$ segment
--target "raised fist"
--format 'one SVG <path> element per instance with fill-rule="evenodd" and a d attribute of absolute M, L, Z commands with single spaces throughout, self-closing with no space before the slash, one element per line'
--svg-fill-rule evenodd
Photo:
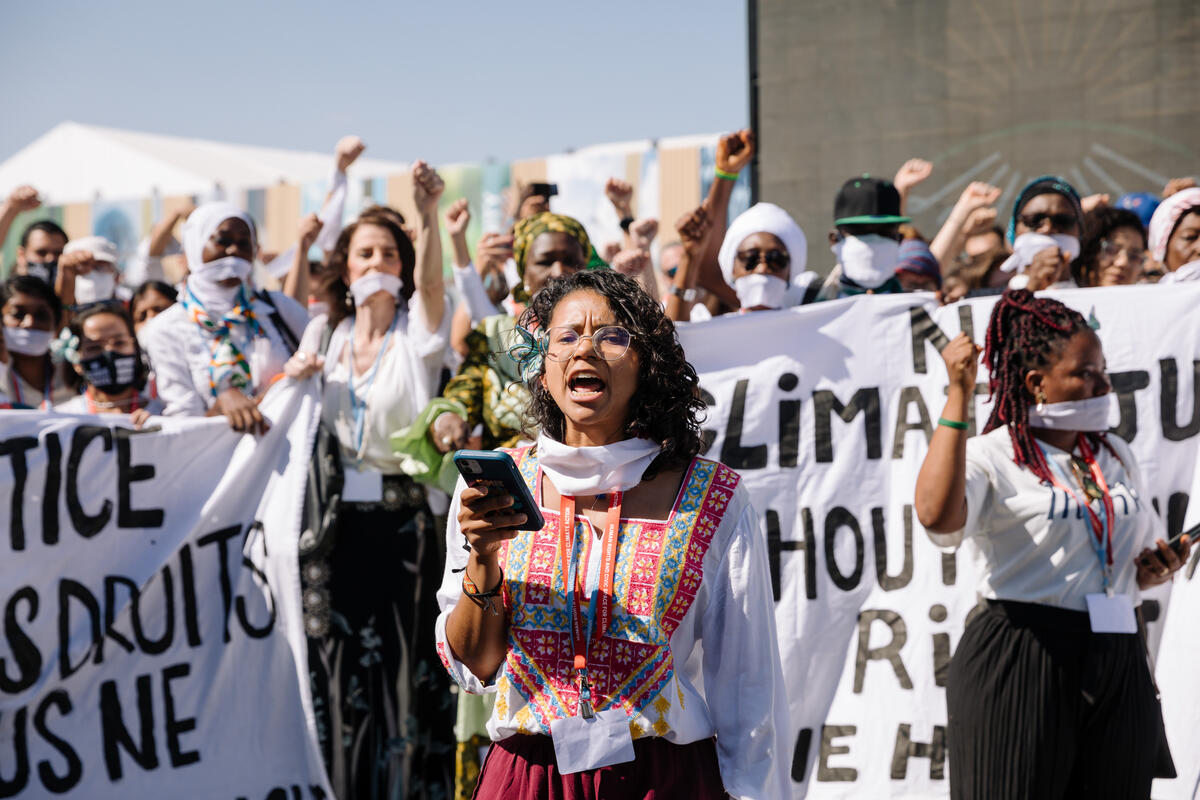
<path fill-rule="evenodd" d="M 704 241 L 710 228 L 710 223 L 707 212 L 703 205 L 682 215 L 677 221 L 675 226 L 685 252 L 692 257 L 698 257 L 702 250 Z"/>
<path fill-rule="evenodd" d="M 632 205 L 633 187 L 628 182 L 614 177 L 607 180 L 605 186 L 605 193 L 620 218 L 632 217 Z"/>
<path fill-rule="evenodd" d="M 467 198 L 460 198 L 450 205 L 446 212 L 445 217 L 448 232 L 450 236 L 464 235 L 471 217 Z"/>
<path fill-rule="evenodd" d="M 22 185 L 13 190 L 10 194 L 7 200 L 7 205 L 14 210 L 19 212 L 28 211 L 37 208 L 41 205 L 41 201 L 36 190 L 32 186 L 26 185 Z"/>
<path fill-rule="evenodd" d="M 435 214 L 437 203 L 444 190 L 445 184 L 434 168 L 421 160 L 415 161 L 412 168 L 413 194 L 414 203 L 422 214 Z"/>
<path fill-rule="evenodd" d="M 893 179 L 893 183 L 898 192 L 903 196 L 907 194 L 911 188 L 924 181 L 932 174 L 933 164 L 925 159 L 914 158 L 905 162 L 895 175 Z"/>
<path fill-rule="evenodd" d="M 337 168 L 339 172 L 345 172 L 350 165 L 354 162 L 365 149 L 365 145 L 358 136 L 351 135 L 346 136 L 339 140 L 335 148 L 335 153 L 337 161 Z"/>
<path fill-rule="evenodd" d="M 755 137 L 753 131 L 749 129 L 745 129 L 722 136 L 718 141 L 715 158 L 716 168 L 724 172 L 733 173 L 738 173 L 748 165 L 754 154 L 755 148 Z"/>

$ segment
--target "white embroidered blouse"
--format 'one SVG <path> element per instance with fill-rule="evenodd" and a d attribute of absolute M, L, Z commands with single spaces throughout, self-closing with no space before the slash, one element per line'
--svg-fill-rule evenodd
<path fill-rule="evenodd" d="M 624 708 L 633 737 L 658 736 L 682 745 L 715 736 L 724 789 L 740 799 L 788 797 L 788 712 L 774 624 L 774 608 L 765 542 L 759 519 L 736 472 L 716 462 L 696 457 L 690 467 L 669 518 L 661 521 L 622 518 L 618 535 L 612 623 L 606 632 L 593 634 L 587 657 L 595 709 Z M 497 674 L 481 681 L 454 656 L 446 637 L 446 620 L 461 595 L 462 574 L 452 571 L 466 565 L 465 540 L 456 524 L 461 479 L 449 513 L 446 572 L 438 596 L 442 611 L 436 627 L 438 653 L 454 680 L 469 693 L 498 693 L 487 729 L 494 742 L 518 734 L 549 734 L 551 720 L 577 714 L 579 687 L 574 673 L 569 610 L 558 550 L 558 512 L 542 508 L 546 523 L 541 531 L 525 531 L 505 544 L 500 558 L 504 573 L 503 600 L 509 623 L 508 656 Z M 587 597 L 599 582 L 600 546 L 589 522 L 579 514 L 571 555 L 584 570 Z M 510 451 L 534 496 L 540 498 L 542 474 L 535 453 L 528 447 Z"/>

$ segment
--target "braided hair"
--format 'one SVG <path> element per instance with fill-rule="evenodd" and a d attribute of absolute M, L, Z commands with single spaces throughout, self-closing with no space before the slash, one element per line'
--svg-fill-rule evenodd
<path fill-rule="evenodd" d="M 1004 292 L 991 314 L 986 333 L 984 359 L 989 369 L 989 393 L 994 401 L 990 417 L 983 432 L 987 433 L 1003 425 L 1008 425 L 1016 464 L 1027 468 L 1043 481 L 1051 481 L 1049 468 L 1028 424 L 1028 407 L 1035 399 L 1025 386 L 1025 376 L 1030 370 L 1042 368 L 1051 363 L 1071 337 L 1080 332 L 1090 330 L 1090 326 L 1080 313 L 1055 300 L 1036 297 L 1028 290 L 1009 290 Z M 1101 435 L 1092 443 L 1111 449 Z"/>

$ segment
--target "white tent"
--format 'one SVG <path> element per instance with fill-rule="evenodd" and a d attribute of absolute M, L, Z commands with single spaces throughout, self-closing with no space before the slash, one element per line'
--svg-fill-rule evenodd
<path fill-rule="evenodd" d="M 22 183 L 36 187 L 45 204 L 56 205 L 101 200 L 119 200 L 186 195 L 211 196 L 219 189 L 227 193 L 263 188 L 282 182 L 300 185 L 329 178 L 333 164 L 333 142 L 326 153 L 286 150 L 135 132 L 64 121 L 0 164 L 0 198 Z M 408 164 L 360 157 L 350 169 L 351 177 L 380 177 L 407 171 Z"/>

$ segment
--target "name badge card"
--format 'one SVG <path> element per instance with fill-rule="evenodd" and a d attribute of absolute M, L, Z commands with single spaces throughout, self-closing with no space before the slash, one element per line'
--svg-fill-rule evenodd
<path fill-rule="evenodd" d="M 1101 593 L 1085 595 L 1090 620 L 1091 630 L 1095 633 L 1109 633 L 1132 634 L 1137 633 L 1137 622 L 1130 596 L 1123 594 L 1115 594 L 1111 596 Z"/>
<path fill-rule="evenodd" d="M 382 473 L 376 470 L 370 469 L 360 471 L 349 467 L 344 470 L 344 483 L 342 495 L 342 500 L 346 502 L 381 502 L 383 497 L 382 480 Z"/>
<path fill-rule="evenodd" d="M 610 765 L 634 761 L 635 755 L 628 717 L 622 708 L 613 708 L 598 712 L 590 719 L 579 716 L 567 717 L 551 721 L 551 736 L 554 746 L 558 771 L 563 774 L 569 774 Z"/>

